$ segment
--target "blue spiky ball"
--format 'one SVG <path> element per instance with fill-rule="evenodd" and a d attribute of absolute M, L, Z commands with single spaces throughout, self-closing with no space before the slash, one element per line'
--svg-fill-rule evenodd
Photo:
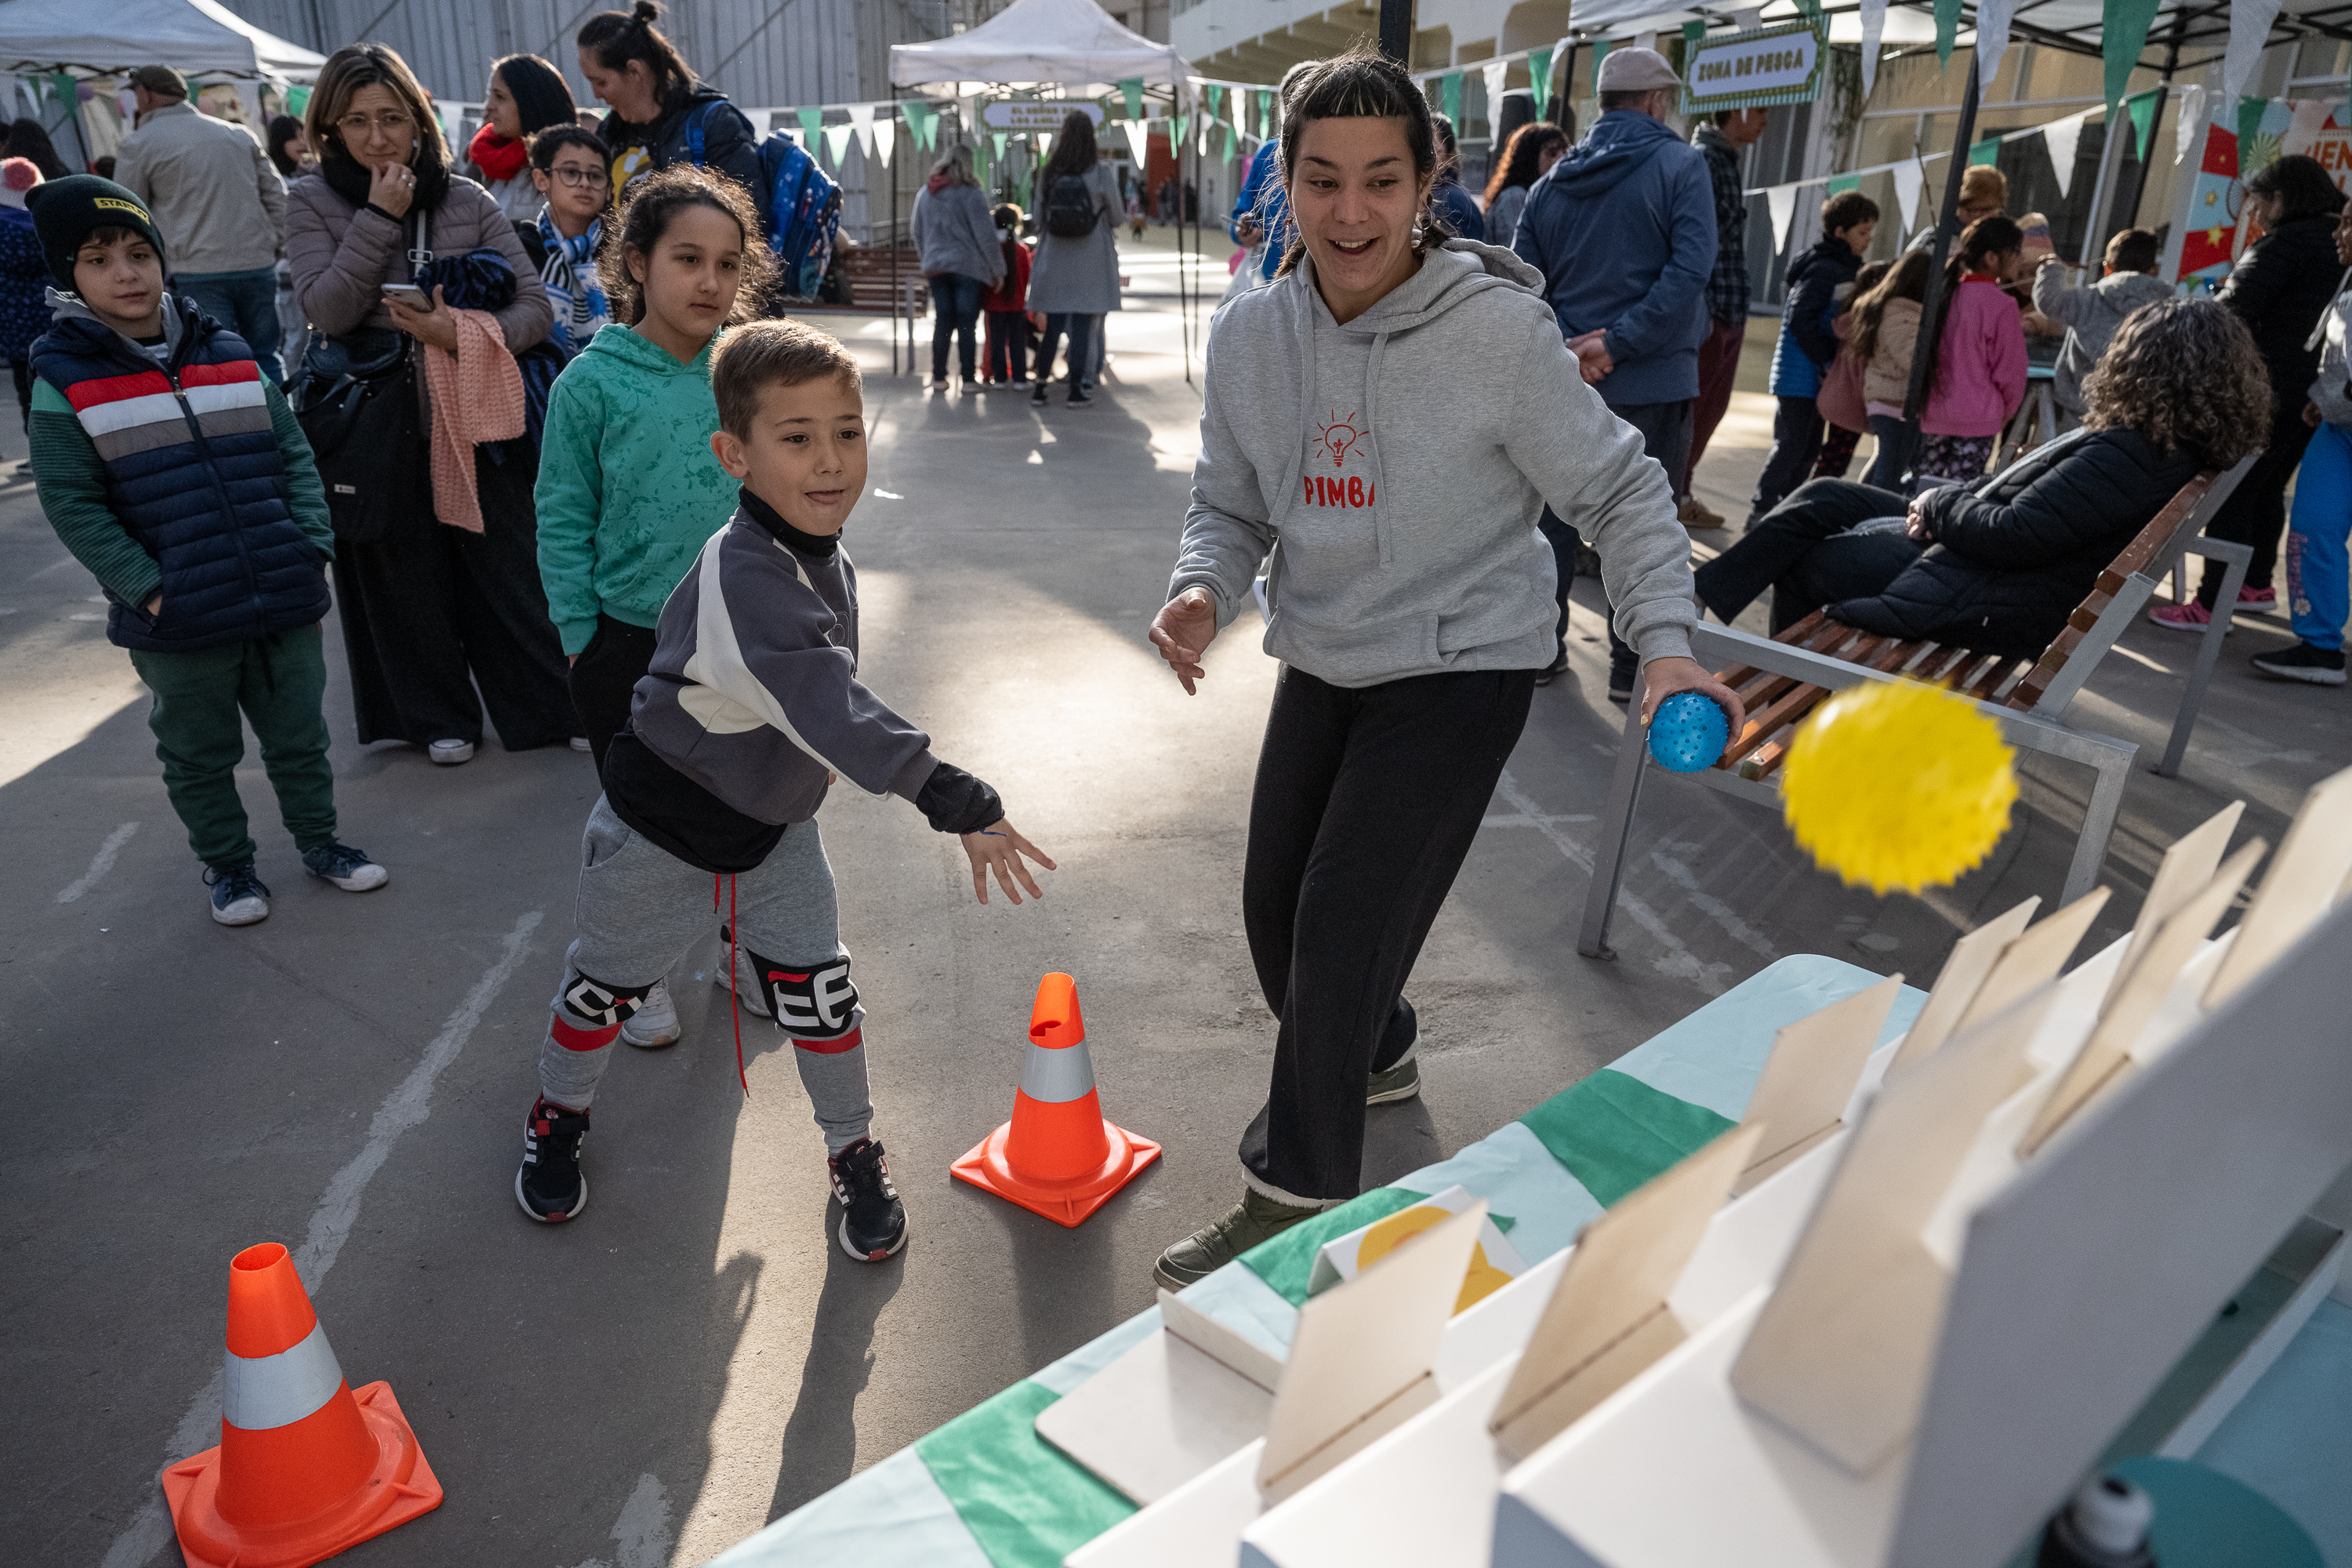
<path fill-rule="evenodd" d="M 1660 766 L 1675 773 L 1694 773 L 1710 766 L 1720 757 L 1730 735 L 1727 716 L 1714 700 L 1698 692 L 1685 690 L 1668 697 L 1658 707 L 1649 728 L 1648 743 L 1653 758 Z"/>

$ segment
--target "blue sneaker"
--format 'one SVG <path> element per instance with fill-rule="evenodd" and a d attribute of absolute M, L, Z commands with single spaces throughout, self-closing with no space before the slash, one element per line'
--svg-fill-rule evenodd
<path fill-rule="evenodd" d="M 388 879 L 388 870 L 370 858 L 365 852 L 333 840 L 302 852 L 302 862 L 308 874 L 325 879 L 345 891 L 362 892 L 383 886 Z"/>
<path fill-rule="evenodd" d="M 233 865 L 208 867 L 203 878 L 210 889 L 211 917 L 215 922 L 228 926 L 243 926 L 260 922 L 269 915 L 268 890 L 255 872 L 253 861 L 247 859 Z"/>

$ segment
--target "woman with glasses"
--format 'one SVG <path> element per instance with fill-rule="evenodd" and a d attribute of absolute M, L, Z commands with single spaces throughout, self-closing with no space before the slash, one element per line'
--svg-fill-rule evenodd
<path fill-rule="evenodd" d="M 480 530 L 437 521 L 426 474 L 429 408 L 407 439 L 387 445 L 378 459 L 384 487 L 415 499 L 407 515 L 370 539 L 339 538 L 334 574 L 361 742 L 407 741 L 445 766 L 470 761 L 482 734 L 484 707 L 509 751 L 565 742 L 574 731 L 566 668 L 538 577 L 532 492 L 537 458 L 526 440 L 475 447 Z M 509 353 L 546 338 L 552 320 L 549 298 L 512 225 L 482 186 L 449 172 L 449 153 L 425 92 L 397 53 L 377 44 L 339 49 L 320 70 L 307 110 L 307 135 L 320 159 L 318 177 L 299 182 L 289 194 L 287 250 L 297 293 L 314 330 L 313 363 L 363 366 L 383 361 L 405 337 L 413 354 L 456 353 L 457 316 L 437 288 L 428 299 L 386 291 L 412 288 L 412 255 L 497 250 L 516 275 L 512 302 L 491 313 Z M 330 494 L 341 522 L 346 498 Z"/>
<path fill-rule="evenodd" d="M 538 216 L 543 199 L 529 166 L 530 138 L 549 128 L 578 124 L 577 110 L 566 82 L 551 63 L 533 55 L 511 55 L 493 63 L 486 89 L 485 121 L 467 146 L 467 174 L 487 189 L 504 213 L 516 221 L 527 222 Z"/>

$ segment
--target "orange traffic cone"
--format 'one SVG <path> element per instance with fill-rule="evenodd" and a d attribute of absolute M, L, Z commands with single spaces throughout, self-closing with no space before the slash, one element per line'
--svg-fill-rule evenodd
<path fill-rule="evenodd" d="M 1102 1116 L 1073 976 L 1057 973 L 1043 977 L 1034 1004 L 1029 1048 L 1011 1119 L 950 1167 L 953 1175 L 1068 1226 L 1077 1226 L 1160 1154 L 1160 1146 L 1108 1122 Z"/>
<path fill-rule="evenodd" d="M 444 1493 L 386 1382 L 350 1388 L 284 1246 L 269 1242 L 247 1248 L 231 1259 L 221 1446 L 165 1468 L 161 1478 L 183 1552 L 190 1568 L 305 1568 L 438 1507 Z"/>

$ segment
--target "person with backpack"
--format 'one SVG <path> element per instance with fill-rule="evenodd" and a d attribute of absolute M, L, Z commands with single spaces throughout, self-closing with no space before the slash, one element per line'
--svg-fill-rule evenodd
<path fill-rule="evenodd" d="M 755 195 L 764 225 L 770 221 L 768 187 L 758 141 L 749 120 L 719 90 L 701 83 L 671 40 L 656 25 L 665 12 L 660 0 L 636 0 L 631 11 L 603 11 L 589 18 L 576 35 L 580 71 L 597 98 L 612 109 L 598 130 L 612 153 L 611 185 L 616 205 L 630 181 L 676 163 L 692 163 L 719 170 Z"/>
<path fill-rule="evenodd" d="M 1067 114 L 1036 184 L 1042 232 L 1029 286 L 1028 309 L 1046 314 L 1046 326 L 1037 365 L 1033 405 L 1045 405 L 1056 343 L 1067 337 L 1068 405 L 1087 404 L 1095 337 L 1104 314 L 1120 308 L 1115 234 L 1119 208 L 1115 176 L 1099 158 L 1093 120 L 1081 110 Z"/>
<path fill-rule="evenodd" d="M 931 293 L 934 320 L 931 390 L 941 394 L 950 389 L 948 371 L 950 341 L 960 339 L 959 366 L 966 393 L 978 390 L 976 331 L 982 296 L 995 289 L 1005 277 L 1003 254 L 989 204 L 971 169 L 970 148 L 960 144 L 948 148 L 914 199 L 909 231 Z"/>

